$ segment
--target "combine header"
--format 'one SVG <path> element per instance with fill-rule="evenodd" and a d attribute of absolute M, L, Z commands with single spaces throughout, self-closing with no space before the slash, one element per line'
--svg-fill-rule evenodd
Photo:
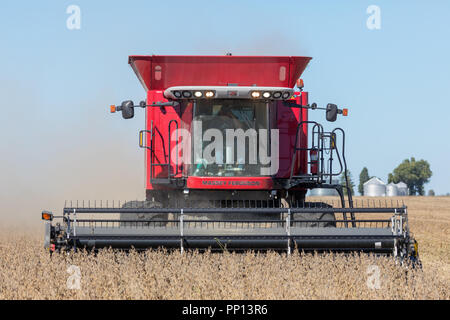
<path fill-rule="evenodd" d="M 347 172 L 345 156 L 345 133 L 340 127 L 327 132 L 320 123 L 308 120 L 308 110 L 323 109 L 327 120 L 333 122 L 340 115 L 347 116 L 347 110 L 330 103 L 324 108 L 308 102 L 308 92 L 303 91 L 303 82 L 300 77 L 311 57 L 227 56 L 129 56 L 129 62 L 147 93 L 147 99 L 136 105 L 130 100 L 111 108 L 111 112 L 121 112 L 124 119 L 133 118 L 136 109 L 146 109 L 146 128 L 139 133 L 139 144 L 146 154 L 146 200 L 117 203 L 96 203 L 92 206 L 78 203 L 67 203 L 61 217 L 45 211 L 41 215 L 46 222 L 45 246 L 52 251 L 71 248 L 99 249 L 104 247 L 145 249 L 162 247 L 175 249 L 248 250 L 305 251 L 370 252 L 417 260 L 417 244 L 409 232 L 406 206 L 401 205 L 386 207 L 356 207 L 348 188 L 348 202 L 344 198 L 343 186 L 332 183 L 335 177 Z M 339 205 L 305 201 L 306 190 L 313 188 L 335 188 L 340 196 Z M 55 218 L 61 219 L 58 223 L 51 222 Z"/>

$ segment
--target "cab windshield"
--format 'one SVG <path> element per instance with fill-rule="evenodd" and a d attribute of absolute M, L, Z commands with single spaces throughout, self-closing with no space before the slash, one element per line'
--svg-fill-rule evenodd
<path fill-rule="evenodd" d="M 261 176 L 261 167 L 265 167 L 261 164 L 259 151 L 262 142 L 268 147 L 269 132 L 268 102 L 262 101 L 255 101 L 247 99 L 225 99 L 221 100 L 199 100 L 194 104 L 193 125 L 193 164 L 191 168 L 191 176 L 223 176 L 228 177 L 251 176 Z"/>

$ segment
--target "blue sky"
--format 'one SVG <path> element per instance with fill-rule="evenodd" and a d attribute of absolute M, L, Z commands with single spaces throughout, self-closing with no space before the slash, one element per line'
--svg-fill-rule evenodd
<path fill-rule="evenodd" d="M 303 76 L 311 100 L 322 106 L 331 101 L 350 110 L 349 117 L 338 120 L 335 124 L 347 130 L 347 159 L 354 178 L 367 165 L 371 174 L 386 180 L 388 173 L 404 159 L 412 156 L 430 161 L 433 176 L 426 189 L 432 188 L 439 194 L 450 192 L 449 148 L 450 128 L 450 105 L 448 95 L 450 88 L 450 24 L 449 20 L 450 2 L 446 1 L 277 1 L 93 1 L 1 1 L 0 8 L 0 35 L 2 46 L 0 52 L 2 112 L 0 123 L 3 183 L 0 189 L 2 196 L 9 199 L 30 193 L 44 203 L 46 194 L 53 192 L 55 197 L 76 195 L 82 197 L 143 197 L 144 154 L 137 147 L 137 132 L 144 124 L 143 114 L 128 122 L 107 113 L 107 105 L 129 99 L 140 101 L 145 93 L 126 61 L 129 54 L 209 54 L 306 55 L 314 57 Z M 67 7 L 73 4 L 81 8 L 81 30 L 70 30 L 66 28 Z M 381 10 L 381 30 L 369 30 L 366 26 L 368 5 L 378 5 Z M 313 118 L 323 120 L 323 114 L 316 113 Z"/>

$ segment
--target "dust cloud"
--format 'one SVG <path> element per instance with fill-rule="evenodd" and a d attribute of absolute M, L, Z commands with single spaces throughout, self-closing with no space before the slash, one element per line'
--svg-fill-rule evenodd
<path fill-rule="evenodd" d="M 16 79 L 0 78 L 1 113 L 0 118 L 0 189 L 1 215 L 0 224 L 28 225 L 40 224 L 40 213 L 44 208 L 60 214 L 65 200 L 122 200 L 143 199 L 145 194 L 144 177 L 144 152 L 137 147 L 137 132 L 144 127 L 144 116 L 140 114 L 128 121 L 122 120 L 119 114 L 108 114 L 108 107 L 114 94 L 105 90 L 97 92 L 95 88 L 88 92 L 74 92 L 68 89 L 66 93 L 68 98 L 63 101 L 57 101 L 41 92 L 37 92 L 29 83 Z M 219 42 L 209 41 L 207 46 L 203 43 L 198 43 L 190 54 L 224 54 L 231 51 L 234 55 L 308 55 L 298 40 L 294 41 L 284 33 L 272 32 L 253 37 L 249 40 L 238 42 Z"/>
<path fill-rule="evenodd" d="M 302 44 L 302 41 L 297 38 L 291 37 L 285 33 L 273 31 L 266 33 L 253 35 L 242 41 L 237 41 L 221 39 L 209 39 L 206 46 L 204 42 L 199 42 L 194 44 L 193 54 L 212 54 L 223 55 L 229 52 L 235 55 L 256 55 L 303 56 L 307 56 L 310 54 L 306 44 Z"/>
<path fill-rule="evenodd" d="M 56 214 L 60 214 L 66 200 L 119 200 L 142 199 L 145 193 L 144 178 L 144 152 L 137 147 L 137 132 L 144 124 L 144 116 L 140 115 L 130 123 L 124 123 L 119 114 L 111 114 L 107 111 L 112 97 L 105 91 L 86 98 L 80 95 L 76 102 L 61 101 L 57 104 L 42 97 L 41 93 L 33 92 L 32 88 L 25 88 L 19 83 L 0 81 L 0 95 L 2 99 L 0 122 L 0 186 L 1 218 L 0 226 L 40 226 L 40 212 L 44 209 L 52 210 Z"/>

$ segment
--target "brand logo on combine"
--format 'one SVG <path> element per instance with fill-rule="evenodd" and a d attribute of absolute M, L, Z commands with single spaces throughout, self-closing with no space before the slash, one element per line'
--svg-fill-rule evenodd
<path fill-rule="evenodd" d="M 241 180 L 235 181 L 237 180 L 202 180 L 202 184 L 205 185 L 224 186 L 257 186 L 261 185 L 259 181 Z"/>
<path fill-rule="evenodd" d="M 199 171 L 207 171 L 212 172 L 214 165 L 225 168 L 223 171 L 225 176 L 248 175 L 255 175 L 257 169 L 260 175 L 273 175 L 277 173 L 279 168 L 279 129 L 274 129 L 270 130 L 266 129 L 262 129 L 256 130 L 251 128 L 247 130 L 239 129 L 221 129 L 213 128 L 204 130 L 202 121 L 192 121 L 193 140 L 189 130 L 183 129 L 179 129 L 172 131 L 171 140 L 177 142 L 171 151 L 171 160 L 174 164 L 176 158 L 181 163 L 191 165 L 192 161 Z M 249 180 L 247 183 L 258 183 Z"/>

